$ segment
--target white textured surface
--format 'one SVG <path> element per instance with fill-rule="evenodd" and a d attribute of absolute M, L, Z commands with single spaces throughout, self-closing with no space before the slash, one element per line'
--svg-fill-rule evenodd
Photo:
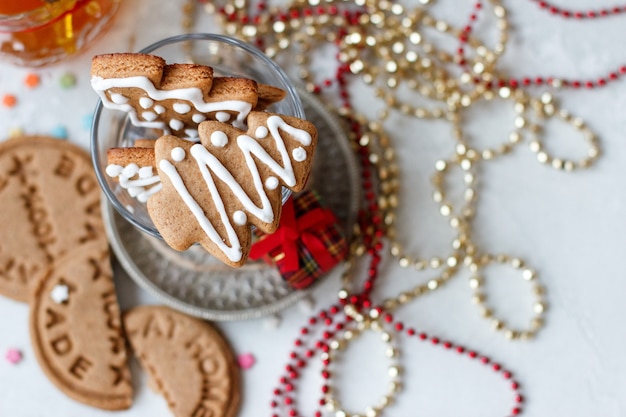
<path fill-rule="evenodd" d="M 558 172 L 536 163 L 533 155 L 522 146 L 511 155 L 489 164 L 480 175 L 480 199 L 475 229 L 476 239 L 487 252 L 520 255 L 536 268 L 548 291 L 547 326 L 535 341 L 508 343 L 477 315 L 470 301 L 464 273 L 444 288 L 398 311 L 398 316 L 415 327 L 482 352 L 510 368 L 522 385 L 526 401 L 524 415 L 536 417 L 550 415 L 618 417 L 626 414 L 626 334 L 621 321 L 626 315 L 624 268 L 626 193 L 624 185 L 626 177 L 626 82 L 620 81 L 600 90 L 556 92 L 562 106 L 584 119 L 600 137 L 604 155 L 593 169 L 569 174 Z M 179 33 L 179 2 L 160 2 L 158 8 L 148 0 L 125 2 L 112 30 L 80 57 L 40 71 L 43 87 L 26 91 L 20 81 L 28 71 L 0 64 L 0 94 L 15 93 L 21 102 L 13 109 L 0 108 L 0 136 L 6 136 L 10 128 L 21 127 L 29 134 L 46 133 L 59 123 L 68 127 L 70 140 L 87 148 L 89 131 L 82 127 L 82 116 L 91 113 L 97 97 L 89 87 L 89 57 L 96 53 L 136 50 L 160 38 Z M 626 34 L 626 15 L 597 21 L 567 22 L 544 13 L 528 0 L 508 1 L 513 32 L 500 68 L 514 76 L 536 75 L 595 78 L 626 63 L 622 40 Z M 506 383 L 484 367 L 410 339 L 400 340 L 406 371 L 405 389 L 389 416 L 498 416 L 507 415 L 512 399 Z M 435 159 L 450 155 L 453 145 L 449 126 L 441 122 L 409 121 L 393 116 L 392 131 L 399 151 L 403 181 L 399 219 L 403 238 L 409 248 L 428 256 L 446 254 L 451 232 L 430 201 L 430 177 Z M 110 415 L 77 404 L 58 392 L 39 370 L 29 345 L 26 305 L 0 299 L 0 353 L 13 346 L 24 350 L 24 361 L 15 367 L 0 357 L 0 415 L 16 417 L 47 416 Z M 284 312 L 276 330 L 264 325 L 265 320 L 220 325 L 238 352 L 252 352 L 259 360 L 253 368 L 245 372 L 242 417 L 268 415 L 271 392 L 286 361 L 291 344 L 308 313 L 296 305 Z M 381 344 L 356 343 L 345 365 L 350 369 L 337 377 L 343 401 L 357 412 L 385 390 Z M 473 142 L 481 144 L 497 143 L 510 128 L 513 111 L 508 106 L 480 105 L 467 114 Z M 506 272 L 489 280 L 510 280 L 512 285 L 489 284 L 489 290 L 498 298 L 497 307 L 514 323 L 525 323 L 531 296 L 515 275 Z M 146 388 L 145 375 L 135 367 L 136 405 L 119 416 L 168 416 L 165 402 Z M 580 155 L 583 149 L 573 130 L 550 123 L 546 140 L 551 150 L 563 155 Z M 421 278 L 385 262 L 377 296 L 394 294 Z M 457 24 L 466 23 L 470 2 L 439 0 L 432 12 Z M 124 306 L 152 301 L 119 273 L 118 286 Z M 336 272 L 315 292 L 316 308 L 330 305 L 339 286 Z M 305 373 L 306 388 L 301 390 L 303 410 L 310 410 L 319 397 L 317 375 Z M 613 6 L 612 0 L 553 0 L 569 7 Z M 77 74 L 78 88 L 62 91 L 56 80 L 67 69 Z M 372 93 L 362 90 L 358 102 L 367 104 Z M 319 70 L 333 73 L 320 62 Z M 207 24 L 199 30 L 212 31 Z"/>

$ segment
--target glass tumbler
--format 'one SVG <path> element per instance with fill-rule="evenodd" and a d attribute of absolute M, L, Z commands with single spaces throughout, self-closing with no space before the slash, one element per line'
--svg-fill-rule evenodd
<path fill-rule="evenodd" d="M 18 65 L 34 67 L 50 64 L 79 51 L 100 33 L 106 26 L 118 8 L 121 0 L 0 0 L 0 60 Z"/>
<path fill-rule="evenodd" d="M 286 97 L 269 107 L 268 111 L 300 118 L 305 118 L 302 104 L 295 88 L 283 70 L 273 61 L 255 47 L 231 37 L 214 34 L 197 33 L 176 36 L 159 41 L 145 48 L 139 52 L 161 56 L 168 64 L 177 63 L 192 63 L 210 66 L 214 69 L 214 76 L 228 76 L 249 78 L 261 83 L 281 88 L 286 91 Z M 106 174 L 107 158 L 107 150 L 111 148 L 133 146 L 134 140 L 142 138 L 158 138 L 162 131 L 133 126 L 125 112 L 104 108 L 100 100 L 95 110 L 91 134 L 91 155 L 98 180 L 105 195 L 115 209 L 127 221 L 149 235 L 160 237 L 147 211 L 146 206 L 130 196 L 126 190 L 121 188 L 117 182 Z M 283 203 L 291 193 L 283 187 Z"/>

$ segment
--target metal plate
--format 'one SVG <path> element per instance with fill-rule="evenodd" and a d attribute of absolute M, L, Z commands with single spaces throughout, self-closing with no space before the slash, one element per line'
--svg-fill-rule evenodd
<path fill-rule="evenodd" d="M 115 254 L 121 265 L 133 280 L 168 306 L 194 316 L 216 321 L 252 319 L 277 312 L 291 305 L 303 297 L 312 289 L 294 290 L 285 283 L 276 269 L 261 262 L 250 262 L 238 269 L 229 267 L 206 253 L 202 247 L 196 245 L 183 253 L 172 249 L 161 240 L 143 233 L 122 218 L 103 197 L 103 213 L 108 236 Z M 307 118 L 317 126 L 319 139 L 309 185 L 318 192 L 326 206 L 333 210 L 344 232 L 349 235 L 357 213 L 360 194 L 358 167 L 344 130 L 336 118 L 313 95 L 300 91 Z"/>

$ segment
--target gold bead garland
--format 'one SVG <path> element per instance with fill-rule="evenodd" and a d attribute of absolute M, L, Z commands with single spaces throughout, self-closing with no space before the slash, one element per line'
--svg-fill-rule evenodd
<path fill-rule="evenodd" d="M 411 9 L 390 1 L 362 0 L 294 0 L 286 10 L 298 12 L 283 19 L 273 19 L 282 9 L 271 6 L 253 22 L 240 19 L 250 7 L 244 0 L 224 4 L 225 13 L 235 18 L 222 20 L 226 33 L 251 41 L 262 38 L 264 51 L 276 60 L 285 57 L 301 69 L 297 73 L 309 91 L 316 90 L 310 57 L 315 49 L 327 44 L 336 44 L 338 60 L 367 85 L 372 86 L 374 95 L 385 104 L 377 121 L 371 121 L 351 108 L 341 107 L 336 112 L 361 124 L 365 131 L 355 142 L 373 147 L 369 160 L 376 168 L 379 181 L 379 206 L 382 211 L 389 251 L 401 267 L 415 270 L 442 269 L 439 276 L 383 302 L 383 308 L 392 309 L 440 288 L 463 267 L 468 268 L 472 274 L 469 280 L 473 300 L 482 315 L 490 320 L 493 328 L 512 340 L 530 338 L 542 327 L 546 308 L 545 288 L 538 283 L 537 274 L 520 259 L 506 254 L 494 256 L 485 253 L 472 239 L 472 226 L 478 193 L 475 166 L 509 154 L 525 141 L 540 162 L 559 170 L 567 171 L 591 166 L 600 155 L 598 140 L 582 120 L 559 108 L 549 93 L 535 99 L 523 90 L 507 86 L 491 87 L 498 79 L 505 79 L 497 69 L 498 60 L 507 48 L 509 26 L 507 12 L 499 0 L 489 0 L 498 32 L 496 43 L 490 49 L 473 35 L 428 14 L 426 1 Z M 432 182 L 434 190 L 431 197 L 456 234 L 452 242 L 450 254 L 426 259 L 405 253 L 398 239 L 396 229 L 396 210 L 399 204 L 399 168 L 390 139 L 385 132 L 384 125 L 390 110 L 419 119 L 442 119 L 450 122 L 456 143 L 451 157 L 436 162 Z M 527 329 L 512 329 L 494 314 L 483 291 L 484 278 L 481 271 L 492 263 L 506 264 L 521 271 L 523 278 L 531 281 L 534 295 L 533 316 Z M 512 101 L 515 113 L 513 127 L 503 143 L 493 148 L 476 149 L 463 129 L 463 110 L 482 100 L 496 100 Z M 548 154 L 542 137 L 542 123 L 553 118 L 568 123 L 580 132 L 589 145 L 586 156 L 577 162 Z M 451 169 L 461 169 L 464 183 L 463 206 L 455 209 L 446 194 L 445 177 Z M 339 296 L 344 300 L 351 292 L 351 270 L 356 258 L 366 251 L 357 236 L 371 232 L 357 227 Z M 427 28 L 456 39 L 466 35 L 461 46 L 463 54 L 455 55 L 429 41 Z M 356 24 L 343 14 L 303 14 L 307 7 L 329 7 L 333 5 L 352 6 L 363 11 Z M 433 106 L 415 105 L 410 98 L 411 92 L 434 102 Z M 551 80 L 551 87 L 561 86 L 559 80 Z M 217 4 L 206 5 L 214 13 Z M 338 30 L 343 30 L 344 36 L 338 37 Z M 533 109 L 535 121 L 529 117 Z"/>

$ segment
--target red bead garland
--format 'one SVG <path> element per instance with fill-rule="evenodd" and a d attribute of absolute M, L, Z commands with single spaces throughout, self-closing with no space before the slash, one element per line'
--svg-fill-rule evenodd
<path fill-rule="evenodd" d="M 567 9 L 552 4 L 546 1 L 540 0 L 530 0 L 539 6 L 543 10 L 547 11 L 553 15 L 561 16 L 561 17 L 581 20 L 582 19 L 592 19 L 600 17 L 607 17 L 621 14 L 626 12 L 626 6 L 614 6 L 609 8 L 582 10 L 575 10 Z"/>

